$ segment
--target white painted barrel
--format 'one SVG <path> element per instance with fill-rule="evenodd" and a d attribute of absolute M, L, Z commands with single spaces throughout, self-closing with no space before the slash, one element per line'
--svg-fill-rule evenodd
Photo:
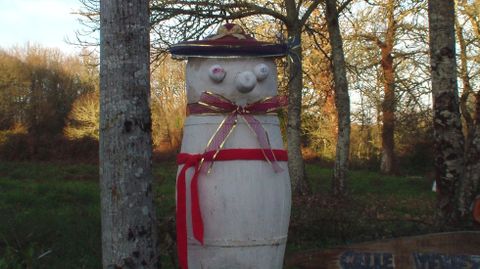
<path fill-rule="evenodd" d="M 190 269 L 204 268 L 213 269 L 245 269 L 249 268 L 268 269 L 282 268 L 284 253 L 286 245 L 291 203 L 291 194 L 290 181 L 286 162 L 278 162 L 283 169 L 281 173 L 275 173 L 271 165 L 265 161 L 256 161 L 237 160 L 233 161 L 215 161 L 210 174 L 202 174 L 199 179 L 199 191 L 200 203 L 204 224 L 204 246 L 200 245 L 193 237 L 190 212 L 190 183 L 193 173 L 193 169 L 189 169 L 187 173 L 187 224 L 188 246 L 188 263 Z M 207 116 L 191 115 L 186 119 L 182 144 L 181 152 L 194 154 L 203 153 L 208 142 L 225 116 Z M 233 148 L 260 148 L 255 136 L 245 123 L 239 118 L 237 126 L 224 145 L 224 149 Z M 284 149 L 277 116 L 255 116 L 260 121 L 267 132 L 273 149 Z"/>

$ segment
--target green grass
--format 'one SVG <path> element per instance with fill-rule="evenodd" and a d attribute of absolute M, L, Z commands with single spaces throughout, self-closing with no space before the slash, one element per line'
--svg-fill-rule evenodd
<path fill-rule="evenodd" d="M 97 166 L 78 164 L 24 163 L 0 162 L 0 269 L 33 268 L 46 268 L 51 269 L 62 268 L 101 268 L 100 217 L 98 170 Z M 432 221 L 435 196 L 431 191 L 431 182 L 421 177 L 400 177 L 384 176 L 368 171 L 351 171 L 349 183 L 349 198 L 343 201 L 338 201 L 329 195 L 331 170 L 309 164 L 307 168 L 310 183 L 314 191 L 312 195 L 304 197 L 294 197 L 287 254 L 302 250 L 397 236 L 418 234 L 432 231 Z M 154 165 L 155 185 L 155 193 L 163 253 L 162 262 L 165 268 L 173 268 L 171 260 L 175 256 L 174 237 L 175 185 L 176 164 L 168 162 Z"/>
<path fill-rule="evenodd" d="M 307 171 L 310 184 L 314 192 L 312 196 L 294 198 L 289 235 L 289 242 L 286 253 L 313 248 L 322 248 L 365 241 L 426 233 L 436 231 L 434 224 L 435 194 L 431 190 L 432 182 L 420 176 L 413 177 L 386 176 L 375 172 L 361 170 L 351 171 L 347 187 L 349 196 L 341 202 L 330 195 L 332 170 L 309 164 Z"/>
<path fill-rule="evenodd" d="M 65 166 L 45 164 L 7 163 L 1 163 L 0 169 L 0 268 L 99 268 L 100 252 L 100 240 L 99 191 L 96 177 L 92 172 L 96 168 L 87 166 Z"/>

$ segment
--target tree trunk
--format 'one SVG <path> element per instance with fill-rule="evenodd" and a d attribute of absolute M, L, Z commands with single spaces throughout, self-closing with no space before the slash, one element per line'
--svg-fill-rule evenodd
<path fill-rule="evenodd" d="M 34 69 L 31 74 L 32 77 L 30 87 L 30 105 L 31 107 L 29 113 L 27 114 L 28 126 L 28 130 L 29 138 L 28 136 L 29 146 L 29 152 L 30 158 L 36 158 L 38 151 L 38 140 L 40 134 L 39 129 L 37 116 L 40 114 L 39 103 L 41 98 L 39 95 L 40 90 L 38 84 L 38 77 L 37 73 L 38 71 Z"/>
<path fill-rule="evenodd" d="M 288 105 L 287 144 L 289 162 L 288 163 L 289 171 L 292 182 L 293 191 L 300 194 L 304 194 L 309 192 L 309 188 L 305 176 L 305 167 L 303 157 L 301 151 L 301 126 L 302 94 L 303 85 L 302 60 L 301 37 L 301 28 L 294 26 L 287 29 L 288 30 L 289 40 L 299 45 L 292 49 L 291 61 L 289 65 L 289 76 L 288 93 L 289 101 Z"/>
<path fill-rule="evenodd" d="M 460 181 L 460 186 L 458 190 L 458 208 L 461 218 L 470 219 L 470 208 L 475 197 L 478 193 L 479 189 L 478 188 L 480 176 L 480 92 L 475 93 L 475 108 L 473 118 L 468 108 L 468 97 L 474 94 L 470 80 L 468 67 L 467 50 L 467 44 L 463 34 L 463 28 L 456 18 L 455 22 L 456 26 L 456 30 L 460 51 L 460 66 L 459 71 L 463 86 L 463 91 L 460 100 L 460 108 L 466 126 L 465 149 L 465 172 L 463 180 Z"/>
<path fill-rule="evenodd" d="M 456 34 L 460 50 L 459 54 L 460 60 L 459 75 L 462 81 L 463 89 L 460 99 L 460 111 L 465 123 L 466 133 L 466 137 L 465 141 L 466 149 L 468 149 L 472 142 L 474 131 L 474 121 L 468 108 L 468 98 L 473 92 L 469 76 L 467 53 L 467 45 L 463 35 L 463 29 L 459 22 L 457 17 L 455 21 L 456 27 Z"/>
<path fill-rule="evenodd" d="M 454 6 L 454 1 L 434 0 L 428 0 L 430 35 L 430 55 L 432 78 L 432 88 L 434 115 L 434 160 L 438 193 L 438 204 L 440 221 L 444 224 L 455 224 L 458 217 L 456 206 L 456 188 L 463 177 L 464 163 L 463 153 L 464 149 L 464 140 L 459 110 L 455 51 Z"/>
<path fill-rule="evenodd" d="M 476 196 L 480 194 L 480 118 L 480 90 L 475 95 L 475 110 L 473 130 L 469 146 L 466 149 L 465 159 L 466 165 L 465 174 L 464 179 L 460 182 L 458 207 L 462 218 L 466 219 L 471 221 L 470 213 L 472 204 Z"/>
<path fill-rule="evenodd" d="M 389 174 L 395 172 L 396 168 L 395 144 L 394 140 L 395 118 L 395 73 L 392 55 L 395 37 L 396 28 L 396 24 L 394 16 L 394 0 L 389 0 L 386 8 L 387 16 L 387 29 L 385 41 L 378 44 L 381 50 L 381 64 L 383 73 L 384 95 L 384 99 L 382 105 L 382 152 L 380 169 L 382 173 Z"/>
<path fill-rule="evenodd" d="M 123 268 L 160 268 L 159 259 L 157 225 L 153 201 L 151 157 L 152 152 L 151 133 L 151 120 L 149 104 L 150 93 L 149 64 L 149 0 L 136 0 L 118 1 L 102 0 L 100 4 L 101 50 L 100 73 L 100 173 L 102 220 L 102 248 L 103 268 Z"/>
<path fill-rule="evenodd" d="M 327 24 L 329 35 L 330 44 L 332 49 L 332 66 L 335 85 L 335 102 L 338 118 L 338 129 L 334 171 L 332 185 L 333 183 L 333 195 L 342 196 L 346 194 L 347 189 L 346 185 L 347 181 L 348 162 L 350 143 L 350 103 L 348 89 L 348 80 L 347 82 L 342 38 L 340 32 L 338 17 L 338 13 L 336 5 L 337 0 L 326 0 L 326 12 Z"/>

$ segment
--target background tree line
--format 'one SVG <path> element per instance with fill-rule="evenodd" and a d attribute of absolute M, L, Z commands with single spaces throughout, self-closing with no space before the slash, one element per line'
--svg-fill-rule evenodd
<path fill-rule="evenodd" d="M 86 52 L 81 56 L 67 56 L 57 50 L 34 45 L 0 50 L 0 158 L 7 160 L 83 160 L 96 162 L 98 157 L 99 119 L 99 87 L 98 56 Z M 181 138 L 185 106 L 185 95 L 183 87 L 183 63 L 170 60 L 157 65 L 152 74 L 153 141 L 157 151 L 168 155 L 178 148 Z M 163 123 L 161 119 L 169 119 L 167 123 Z"/>
<path fill-rule="evenodd" d="M 66 56 L 56 50 L 27 45 L 25 48 L 13 48 L 9 50 L 0 50 L 0 117 L 1 145 L 0 150 L 2 158 L 13 159 L 51 159 L 55 153 L 59 159 L 67 151 L 63 151 L 59 143 L 62 139 L 61 135 L 72 106 L 76 99 L 95 90 L 96 86 L 95 77 L 96 72 L 90 68 L 86 58 Z"/>

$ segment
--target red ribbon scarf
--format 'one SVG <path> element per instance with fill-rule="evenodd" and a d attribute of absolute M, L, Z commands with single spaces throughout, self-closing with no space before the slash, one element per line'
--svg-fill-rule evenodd
<path fill-rule="evenodd" d="M 286 150 L 275 150 L 271 148 L 267 133 L 261 124 L 252 114 L 263 114 L 273 112 L 286 104 L 286 98 L 282 97 L 271 97 L 242 107 L 236 105 L 228 99 L 216 94 L 205 92 L 201 96 L 199 102 L 187 105 L 189 114 L 222 113 L 227 115 L 209 141 L 203 154 L 194 154 L 180 153 L 177 158 L 177 164 L 184 165 L 178 176 L 177 183 L 177 208 L 176 213 L 177 245 L 180 267 L 183 269 L 188 269 L 187 234 L 186 199 L 186 171 L 190 168 L 194 168 L 194 174 L 191 181 L 191 208 L 193 235 L 195 239 L 203 245 L 204 230 L 200 207 L 198 187 L 198 178 L 203 169 L 203 164 L 218 161 L 241 160 L 261 160 L 269 162 L 272 166 L 275 172 L 281 172 L 282 168 L 278 165 L 277 161 L 288 161 Z M 242 117 L 251 130 L 256 136 L 260 146 L 260 149 L 227 149 L 221 150 L 228 137 L 236 126 L 238 116 Z"/>
<path fill-rule="evenodd" d="M 177 243 L 177 248 L 179 259 L 180 267 L 184 269 L 188 268 L 187 233 L 186 202 L 186 171 L 193 167 L 195 170 L 191 183 L 191 205 L 192 225 L 194 238 L 203 245 L 203 221 L 200 207 L 198 187 L 198 179 L 200 172 L 199 165 L 201 159 L 212 160 L 215 152 L 211 151 L 203 154 L 194 154 L 180 153 L 177 158 L 177 164 L 184 164 L 179 174 L 177 182 L 177 209 L 176 213 Z M 265 160 L 262 149 L 225 149 L 219 151 L 216 157 L 216 161 L 243 160 Z M 271 150 L 278 161 L 288 161 L 287 153 L 285 150 Z"/>

